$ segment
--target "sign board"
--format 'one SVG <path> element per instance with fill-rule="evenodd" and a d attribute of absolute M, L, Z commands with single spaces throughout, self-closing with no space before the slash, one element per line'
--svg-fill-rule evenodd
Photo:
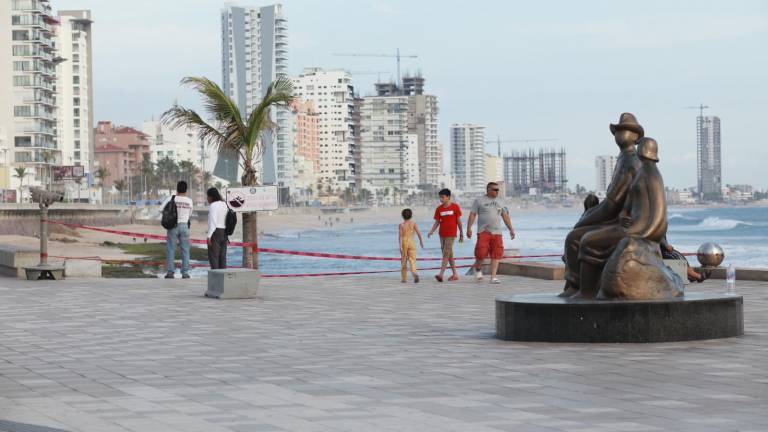
<path fill-rule="evenodd" d="M 225 194 L 225 200 L 230 209 L 236 212 L 268 211 L 278 209 L 279 205 L 278 196 L 278 187 L 271 185 L 269 186 L 255 186 L 249 187 L 227 188 Z"/>
<path fill-rule="evenodd" d="M 57 181 L 69 179 L 76 179 L 81 178 L 85 175 L 83 166 L 52 166 L 53 177 L 54 181 Z"/>
<path fill-rule="evenodd" d="M 17 190 L 7 189 L 5 190 L 0 190 L 0 198 L 1 196 L 0 202 L 7 203 L 16 203 L 17 199 Z"/>

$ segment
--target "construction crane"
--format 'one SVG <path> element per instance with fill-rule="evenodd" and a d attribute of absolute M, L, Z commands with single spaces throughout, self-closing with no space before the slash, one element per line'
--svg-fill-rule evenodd
<path fill-rule="evenodd" d="M 402 88 L 401 77 L 401 58 L 418 58 L 418 55 L 401 55 L 398 47 L 396 50 L 396 54 L 373 54 L 351 53 L 336 53 L 332 55 L 336 56 L 357 57 L 375 57 L 396 58 L 397 62 L 397 83 L 398 87 Z"/>
<path fill-rule="evenodd" d="M 698 109 L 700 113 L 699 117 L 703 117 L 703 110 L 708 108 L 710 107 L 702 104 L 698 105 L 700 106 L 687 106 L 682 108 L 685 109 Z"/>
<path fill-rule="evenodd" d="M 524 139 L 520 139 L 502 140 L 501 137 L 498 137 L 497 140 L 489 140 L 484 143 L 489 144 L 497 143 L 498 148 L 497 152 L 499 157 L 501 157 L 501 145 L 508 143 L 517 143 L 540 142 L 555 142 L 560 139 L 554 138 L 542 138 Z"/>
<path fill-rule="evenodd" d="M 354 77 L 355 76 L 368 75 L 376 75 L 378 76 L 377 81 L 381 82 L 381 74 L 385 74 L 391 72 L 389 71 L 352 71 L 348 72 Z"/>

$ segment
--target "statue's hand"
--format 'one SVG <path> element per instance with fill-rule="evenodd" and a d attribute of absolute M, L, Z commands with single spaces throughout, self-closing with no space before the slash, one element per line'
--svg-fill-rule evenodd
<path fill-rule="evenodd" d="M 623 228 L 629 228 L 631 224 L 632 220 L 630 217 L 626 216 L 622 216 L 620 219 L 620 223 Z"/>

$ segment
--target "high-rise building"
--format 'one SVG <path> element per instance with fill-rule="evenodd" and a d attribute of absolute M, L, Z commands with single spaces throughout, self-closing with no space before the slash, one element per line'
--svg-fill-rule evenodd
<path fill-rule="evenodd" d="M 716 116 L 700 116 L 697 117 L 697 168 L 698 190 L 701 199 L 711 201 L 717 201 L 722 200 L 721 153 L 721 127 L 720 118 Z"/>
<path fill-rule="evenodd" d="M 92 26 L 91 11 L 87 10 L 58 11 L 59 26 L 57 34 L 57 44 L 58 54 L 63 60 L 57 67 L 58 141 L 58 146 L 61 152 L 61 164 L 83 166 L 86 175 L 91 173 L 95 156 L 93 96 L 92 53 Z"/>
<path fill-rule="evenodd" d="M 611 181 L 617 158 L 616 156 L 608 155 L 600 155 L 595 158 L 595 169 L 596 177 L 595 190 L 598 195 L 604 195 Z"/>
<path fill-rule="evenodd" d="M 455 180 L 457 189 L 466 192 L 485 192 L 486 181 L 485 152 L 485 140 L 484 127 L 473 124 L 454 124 L 450 127 L 451 153 L 451 172 Z"/>
<path fill-rule="evenodd" d="M 504 178 L 507 188 L 507 195 L 531 195 L 555 193 L 565 193 L 567 184 L 566 167 L 566 155 L 564 150 L 545 150 L 541 149 L 537 152 L 532 149 L 526 151 L 518 151 L 504 157 Z"/>
<path fill-rule="evenodd" d="M 261 101 L 271 83 L 281 77 L 288 78 L 288 33 L 282 4 L 260 7 L 241 7 L 229 5 L 221 11 L 222 73 L 222 89 L 236 102 L 244 117 L 251 112 Z M 261 166 L 257 168 L 259 179 L 266 184 L 275 184 L 288 187 L 293 176 L 293 146 L 290 139 L 289 122 L 289 113 L 287 108 L 277 108 L 272 115 L 277 129 L 273 132 L 265 132 L 263 136 L 264 150 Z M 225 157 L 220 155 L 214 171 L 215 175 L 232 182 L 239 182 L 239 171 L 236 156 Z"/>
<path fill-rule="evenodd" d="M 17 189 L 21 180 L 26 185 L 43 183 L 51 165 L 58 163 L 61 157 L 57 144 L 56 93 L 56 64 L 59 60 L 55 47 L 55 36 L 57 21 L 53 15 L 49 0 L 5 0 L 0 3 L 0 92 L 0 160 L 4 161 L 0 185 Z M 24 167 L 32 172 L 27 179 L 19 179 L 12 176 L 11 164 L 18 167 Z"/>
<path fill-rule="evenodd" d="M 404 164 L 406 156 L 411 156 L 413 152 L 408 153 L 408 116 L 409 96 L 370 96 L 364 98 L 360 111 L 361 123 L 360 129 L 362 176 L 362 187 L 368 189 L 381 189 L 394 187 L 401 189 L 405 187 L 406 178 Z"/>
<path fill-rule="evenodd" d="M 319 134 L 319 116 L 314 107 L 314 100 L 302 101 L 297 99 L 291 104 L 292 124 L 292 138 L 294 149 L 294 190 L 299 189 L 308 192 L 315 189 L 320 169 Z"/>
<path fill-rule="evenodd" d="M 408 119 L 408 132 L 417 135 L 418 141 L 419 173 L 417 185 L 437 185 L 443 170 L 442 155 L 438 138 L 438 110 L 437 97 L 433 95 L 426 95 L 422 93 L 424 80 L 421 76 L 416 78 L 405 76 L 402 83 L 407 91 L 419 91 L 409 96 Z M 411 84 L 416 80 L 418 85 Z"/>
<path fill-rule="evenodd" d="M 503 158 L 499 156 L 486 153 L 485 156 L 485 177 L 488 182 L 504 182 L 503 169 Z"/>
<path fill-rule="evenodd" d="M 326 187 L 330 185 L 333 189 L 343 189 L 355 186 L 355 126 L 354 121 L 355 99 L 351 76 L 345 70 L 324 70 L 320 68 L 305 68 L 302 74 L 292 79 L 294 84 L 294 94 L 300 101 L 312 101 L 318 117 L 319 147 L 319 164 L 318 179 Z"/>

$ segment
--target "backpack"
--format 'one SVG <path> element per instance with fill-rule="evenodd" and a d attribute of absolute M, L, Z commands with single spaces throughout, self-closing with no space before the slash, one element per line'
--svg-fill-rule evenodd
<path fill-rule="evenodd" d="M 228 207 L 227 213 L 225 219 L 225 235 L 229 236 L 233 235 L 237 224 L 237 214 Z"/>
<path fill-rule="evenodd" d="M 169 230 L 175 228 L 177 225 L 178 220 L 177 207 L 175 201 L 175 195 L 173 195 L 170 200 L 162 210 L 162 215 L 161 224 L 164 228 Z"/>

